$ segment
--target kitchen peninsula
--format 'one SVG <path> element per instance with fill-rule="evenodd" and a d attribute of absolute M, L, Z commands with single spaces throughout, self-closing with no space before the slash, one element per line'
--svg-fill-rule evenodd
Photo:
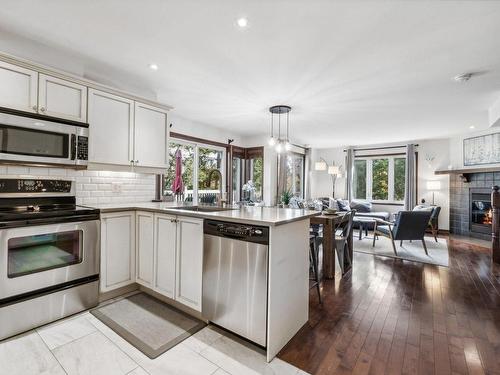
<path fill-rule="evenodd" d="M 201 206 L 188 206 L 178 202 L 160 203 L 140 203 L 105 205 L 97 205 L 101 212 L 101 292 L 108 292 L 136 283 L 145 291 L 152 291 L 164 297 L 178 307 L 185 307 L 194 314 L 207 318 L 207 311 L 214 302 L 208 291 L 217 286 L 223 290 L 224 296 L 220 302 L 228 311 L 244 304 L 249 311 L 243 312 L 237 324 L 243 326 L 242 331 L 227 328 L 248 338 L 244 333 L 261 331 L 264 336 L 263 341 L 253 340 L 265 348 L 269 362 L 308 320 L 309 284 L 309 219 L 319 213 L 315 211 L 262 207 L 224 208 Z M 239 228 L 258 228 L 257 233 L 266 233 L 265 257 L 259 256 L 255 262 L 250 259 L 250 242 L 232 241 L 229 259 L 225 264 L 220 249 L 210 255 L 219 267 L 216 278 L 207 278 L 207 250 L 212 243 L 220 246 L 221 236 L 210 240 L 206 228 L 207 222 L 214 223 L 238 224 Z M 263 289 L 261 303 L 255 303 L 255 290 L 260 285 Z M 225 270 L 229 275 L 227 289 L 220 286 Z M 256 317 L 260 307 L 262 312 L 262 327 L 256 327 Z M 248 290 L 234 291 L 242 283 L 248 283 Z M 260 263 L 264 271 L 261 281 L 256 270 Z M 237 264 L 238 250 L 245 253 Z M 229 270 L 220 269 L 221 264 L 226 265 Z"/>

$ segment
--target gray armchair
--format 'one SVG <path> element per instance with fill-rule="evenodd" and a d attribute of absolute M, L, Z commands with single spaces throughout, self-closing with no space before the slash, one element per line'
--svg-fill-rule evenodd
<path fill-rule="evenodd" d="M 429 223 L 432 212 L 430 211 L 400 211 L 395 222 L 390 222 L 377 219 L 375 223 L 374 231 L 373 246 L 375 246 L 375 242 L 378 235 L 382 235 L 391 239 L 392 244 L 395 255 L 397 255 L 395 241 L 399 240 L 401 247 L 403 240 L 421 240 L 426 254 L 428 255 L 427 247 L 424 238 L 426 229 Z"/>

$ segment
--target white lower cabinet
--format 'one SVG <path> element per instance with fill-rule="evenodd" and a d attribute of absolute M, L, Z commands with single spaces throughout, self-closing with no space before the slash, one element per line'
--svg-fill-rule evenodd
<path fill-rule="evenodd" d="M 101 291 L 106 292 L 136 282 L 196 310 L 201 312 L 202 290 L 203 238 L 203 219 L 140 211 L 134 212 L 128 212 L 101 214 Z"/>
<path fill-rule="evenodd" d="M 155 214 L 155 240 L 154 247 L 155 257 L 154 262 L 155 266 L 154 281 L 153 289 L 159 293 L 173 299 L 175 298 L 176 257 L 177 220 L 175 216 L 160 214 Z"/>
<path fill-rule="evenodd" d="M 100 286 L 101 292 L 107 292 L 127 285 L 132 284 L 136 281 L 135 270 L 136 246 L 135 236 L 136 232 L 135 215 L 135 211 L 127 211 L 123 212 L 111 213 L 101 215 L 101 257 Z"/>
<path fill-rule="evenodd" d="M 147 287 L 152 287 L 153 280 L 154 246 L 154 214 L 150 212 L 146 212 L 138 211 L 136 214 L 136 282 Z"/>
<path fill-rule="evenodd" d="M 202 290 L 203 254 L 203 220 L 194 218 L 184 217 L 179 217 L 177 224 L 176 287 L 175 299 L 180 302 L 196 310 L 201 311 Z"/>

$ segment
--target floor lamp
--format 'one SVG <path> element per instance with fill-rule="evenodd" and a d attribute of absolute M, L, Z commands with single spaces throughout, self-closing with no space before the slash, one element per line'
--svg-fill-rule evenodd
<path fill-rule="evenodd" d="M 327 173 L 331 176 L 332 182 L 332 198 L 336 197 L 335 196 L 335 185 L 337 177 L 341 176 L 340 166 L 334 164 L 333 162 L 331 166 L 322 158 L 320 158 L 320 161 L 315 163 L 315 170 L 318 171 L 327 171 Z"/>

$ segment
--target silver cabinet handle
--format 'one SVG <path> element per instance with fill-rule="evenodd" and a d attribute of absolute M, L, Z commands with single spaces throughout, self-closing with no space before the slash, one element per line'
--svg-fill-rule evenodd
<path fill-rule="evenodd" d="M 40 110 L 41 112 L 45 112 L 47 110 L 43 107 L 41 107 Z"/>
<path fill-rule="evenodd" d="M 37 111 L 37 106 L 35 105 L 31 108 L 35 111 Z"/>

